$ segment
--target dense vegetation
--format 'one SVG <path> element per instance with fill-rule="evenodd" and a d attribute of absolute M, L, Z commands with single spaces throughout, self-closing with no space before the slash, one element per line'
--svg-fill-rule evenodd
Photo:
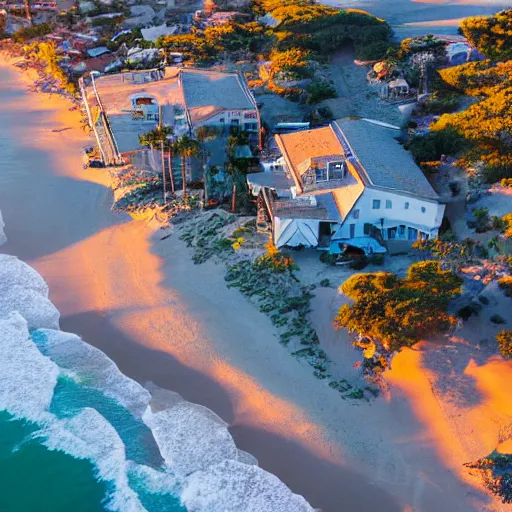
<path fill-rule="evenodd" d="M 512 503 L 512 455 L 499 453 L 495 451 L 488 456 L 482 458 L 474 462 L 465 464 L 467 468 L 479 470 L 482 474 L 485 484 L 492 493 L 500 497 L 503 503 Z"/>
<path fill-rule="evenodd" d="M 443 270 L 438 261 L 424 261 L 410 265 L 406 278 L 402 279 L 392 273 L 384 272 L 356 274 L 348 279 L 342 286 L 342 292 L 354 301 L 351 305 L 347 304 L 341 307 L 335 320 L 335 326 L 363 335 L 381 344 L 388 350 L 397 350 L 405 346 L 411 346 L 424 337 L 440 331 L 447 331 L 455 321 L 447 312 L 449 301 L 461 292 L 462 279 L 449 270 Z"/>
<path fill-rule="evenodd" d="M 387 23 L 366 13 L 341 10 L 331 7 L 319 5 L 303 5 L 292 4 L 278 7 L 271 12 L 272 17 L 280 23 L 273 30 L 278 42 L 278 49 L 283 50 L 294 47 L 308 50 L 317 55 L 325 56 L 333 53 L 349 41 L 355 45 L 356 57 L 374 59 L 381 58 L 389 45 L 388 40 L 391 34 L 391 29 Z M 373 55 L 369 54 L 369 47 L 375 51 Z"/>
<path fill-rule="evenodd" d="M 12 39 L 17 43 L 24 43 L 32 39 L 37 37 L 41 37 L 51 33 L 53 30 L 53 26 L 49 23 L 43 23 L 39 24 L 33 25 L 21 28 L 13 34 Z"/>
<path fill-rule="evenodd" d="M 157 46 L 171 52 L 182 52 L 185 59 L 199 65 L 209 65 L 221 59 L 224 53 L 229 53 L 231 58 L 236 57 L 238 52 L 241 59 L 270 49 L 270 36 L 263 25 L 253 22 L 242 24 L 235 21 L 231 21 L 225 24 L 213 27 L 207 27 L 203 32 L 166 36 L 160 37 L 157 41 Z"/>
<path fill-rule="evenodd" d="M 488 182 L 494 182 L 504 178 L 512 177 L 512 59 L 512 10 L 499 13 L 495 16 L 484 18 L 470 18 L 462 23 L 462 29 L 468 40 L 491 59 L 502 58 L 506 61 L 497 63 L 491 60 L 467 63 L 460 66 L 440 70 L 440 76 L 446 86 L 466 95 L 475 96 L 481 99 L 463 111 L 444 114 L 432 127 L 433 133 L 430 140 L 412 142 L 411 149 L 419 161 L 427 157 L 432 160 L 438 158 L 439 152 L 432 152 L 434 138 L 437 141 L 448 138 L 451 151 L 443 151 L 447 153 L 465 152 L 463 163 L 470 165 L 477 161 L 484 162 L 483 179 Z M 458 135 L 457 145 L 453 148 L 454 134 Z"/>
<path fill-rule="evenodd" d="M 45 73 L 60 84 L 63 89 L 72 94 L 76 93 L 76 88 L 75 84 L 71 82 L 66 74 L 58 64 L 62 57 L 57 54 L 57 52 L 55 43 L 51 41 L 44 41 L 42 42 L 36 42 L 23 47 L 25 55 L 30 59 L 41 62 L 45 65 Z"/>
<path fill-rule="evenodd" d="M 184 53 L 185 59 L 199 65 L 208 65 L 220 60 L 228 53 L 231 58 L 257 60 L 270 58 L 274 64 L 274 71 L 287 71 L 287 68 L 306 68 L 308 59 L 323 60 L 347 42 L 354 42 L 357 56 L 364 58 L 380 58 L 386 53 L 391 29 L 387 23 L 362 11 L 342 10 L 299 0 L 276 2 L 264 0 L 253 4 L 252 11 L 255 17 L 267 14 L 274 20 L 275 26 L 269 26 L 255 21 L 243 24 L 235 21 L 216 27 L 210 27 L 192 34 L 166 36 L 157 40 L 157 46 L 170 51 L 178 51 Z M 297 66 L 296 56 L 301 55 L 301 65 Z"/>
<path fill-rule="evenodd" d="M 463 33 L 470 43 L 475 47 L 483 54 L 489 58 L 495 60 L 508 60 L 512 59 L 512 9 L 502 11 L 493 16 L 487 17 L 474 17 L 466 19 L 462 22 L 461 28 Z"/>

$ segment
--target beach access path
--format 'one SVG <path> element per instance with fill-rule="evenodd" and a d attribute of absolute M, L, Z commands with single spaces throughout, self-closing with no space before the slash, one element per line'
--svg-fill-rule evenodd
<path fill-rule="evenodd" d="M 28 76 L 23 77 L 5 65 L 0 69 L 0 147 L 0 205 L 8 231 L 5 252 L 15 254 L 37 269 L 49 284 L 51 300 L 62 313 L 61 328 L 78 334 L 110 356 L 124 373 L 144 384 L 149 381 L 181 394 L 184 398 L 212 409 L 228 423 L 237 445 L 257 457 L 261 466 L 283 480 L 292 490 L 326 512 L 443 512 L 468 512 L 485 509 L 490 499 L 461 471 L 467 452 L 441 411 L 417 352 L 407 351 L 390 375 L 392 386 L 389 396 L 370 403 L 341 399 L 338 393 L 312 376 L 311 369 L 298 363 L 278 341 L 270 320 L 224 282 L 224 267 L 211 261 L 199 266 L 194 265 L 184 244 L 174 235 L 164 240 L 141 220 L 133 220 L 125 215 L 114 215 L 110 210 L 112 195 L 106 170 L 82 170 L 80 150 L 90 141 L 78 127 L 78 116 L 62 98 L 26 92 Z M 335 296 L 326 294 L 314 303 L 324 311 L 313 317 L 326 322 L 325 308 L 334 308 Z M 324 327 L 321 341 L 347 342 L 346 335 Z"/>

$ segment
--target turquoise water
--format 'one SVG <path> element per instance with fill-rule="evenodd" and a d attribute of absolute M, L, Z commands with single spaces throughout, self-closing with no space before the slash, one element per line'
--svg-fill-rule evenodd
<path fill-rule="evenodd" d="M 93 464 L 87 460 L 78 460 L 62 452 L 50 451 L 44 447 L 38 439 L 31 439 L 31 435 L 39 427 L 22 420 L 14 420 L 8 413 L 0 411 L 0 512 L 54 511 L 94 512 L 105 510 L 104 501 L 107 491 L 107 484 L 96 479 Z"/>
<path fill-rule="evenodd" d="M 92 512 L 110 510 L 111 498 L 119 482 L 102 480 L 94 461 L 84 458 L 77 459 L 63 451 L 48 449 L 44 444 L 47 439 L 44 426 L 21 419 L 15 419 L 7 411 L 0 411 L 0 512 L 70 511 L 77 512 Z M 112 398 L 106 396 L 102 391 L 83 384 L 62 373 L 57 382 L 49 410 L 57 421 L 71 419 L 86 409 L 95 409 L 105 420 L 105 432 L 110 426 L 115 429 L 124 446 L 127 461 L 135 467 L 147 467 L 157 471 L 162 469 L 163 461 L 150 429 L 138 418 Z M 148 489 L 148 482 L 139 475 L 126 470 L 129 492 L 134 491 L 142 507 L 149 512 L 187 512 L 176 496 L 167 491 L 158 493 Z M 36 346 L 44 353 L 45 336 L 36 330 L 32 335 Z"/>

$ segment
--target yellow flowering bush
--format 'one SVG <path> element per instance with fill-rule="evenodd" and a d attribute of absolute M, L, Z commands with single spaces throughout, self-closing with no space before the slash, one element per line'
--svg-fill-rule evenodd
<path fill-rule="evenodd" d="M 265 246 L 268 252 L 255 260 L 254 267 L 258 269 L 271 269 L 272 271 L 281 273 L 287 271 L 297 270 L 298 268 L 294 261 L 291 257 L 283 255 L 271 240 Z"/>

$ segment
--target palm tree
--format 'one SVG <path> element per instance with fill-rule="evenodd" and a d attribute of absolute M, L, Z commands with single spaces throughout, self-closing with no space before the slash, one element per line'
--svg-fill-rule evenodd
<path fill-rule="evenodd" d="M 239 132 L 236 134 L 230 135 L 228 138 L 226 151 L 228 158 L 226 164 L 226 170 L 231 174 L 232 180 L 232 213 L 235 213 L 236 209 L 237 195 L 238 191 L 237 182 L 241 177 L 246 175 L 249 169 L 250 162 L 250 158 L 237 156 L 237 149 L 248 145 L 248 132 Z"/>
<path fill-rule="evenodd" d="M 173 148 L 173 145 L 171 141 L 173 132 L 172 128 L 167 126 L 159 126 L 154 129 L 146 133 L 139 136 L 139 142 L 141 146 L 149 146 L 151 149 L 156 148 L 161 150 L 162 168 L 162 175 L 164 187 L 164 204 L 166 201 L 165 197 L 166 187 L 166 177 L 164 155 L 164 149 L 167 153 L 169 170 L 169 174 L 171 186 L 171 191 L 174 196 L 175 191 L 174 180 L 171 164 L 171 152 Z"/>
<path fill-rule="evenodd" d="M 185 134 L 175 143 L 174 149 L 175 153 L 181 157 L 181 170 L 183 186 L 183 199 L 187 198 L 186 185 L 186 165 L 188 159 L 195 156 L 199 154 L 200 150 L 200 144 L 189 136 Z"/>
<path fill-rule="evenodd" d="M 200 154 L 203 173 L 204 189 L 204 204 L 208 206 L 209 196 L 209 180 L 210 174 L 208 166 L 207 168 L 208 151 L 207 153 L 206 143 L 215 140 L 219 136 L 221 132 L 219 128 L 212 126 L 200 126 L 195 133 L 196 138 L 200 145 L 201 149 Z"/>

